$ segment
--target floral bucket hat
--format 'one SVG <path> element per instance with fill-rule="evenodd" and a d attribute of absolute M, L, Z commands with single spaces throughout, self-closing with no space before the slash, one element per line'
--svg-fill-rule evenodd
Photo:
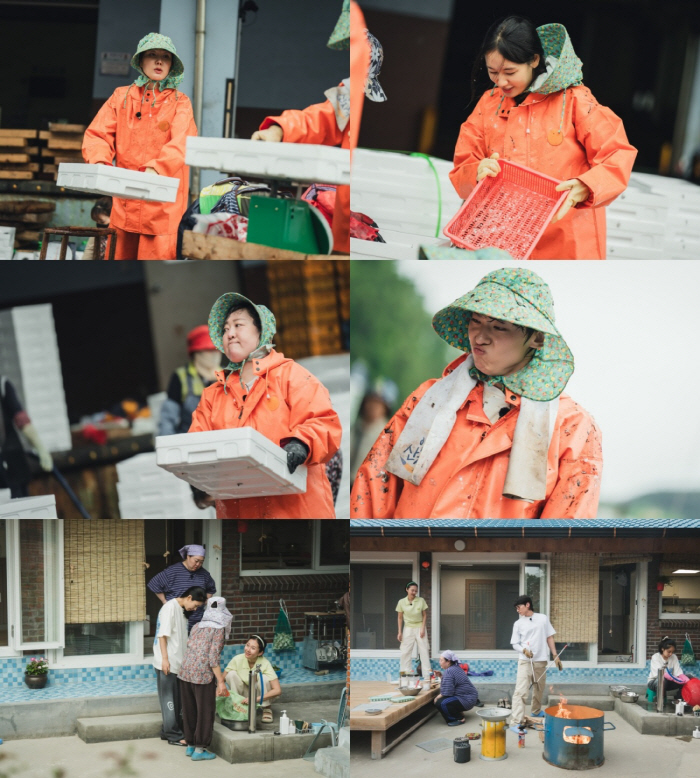
<path fill-rule="evenodd" d="M 139 41 L 138 48 L 131 61 L 131 67 L 140 73 L 134 83 L 138 86 L 142 86 L 150 82 L 140 66 L 140 55 L 147 51 L 157 49 L 165 50 L 171 53 L 173 59 L 171 69 L 167 77 L 161 81 L 156 83 L 155 88 L 161 91 L 171 88 L 175 89 L 182 81 L 184 77 L 184 66 L 177 54 L 175 46 L 170 38 L 159 33 L 149 33 Z"/>
<path fill-rule="evenodd" d="M 226 356 L 223 344 L 223 327 L 231 309 L 235 303 L 242 302 L 250 304 L 257 312 L 262 326 L 260 338 L 256 351 L 262 349 L 269 351 L 272 346 L 272 340 L 276 332 L 276 321 L 272 312 L 265 306 L 256 304 L 241 294 L 235 293 L 226 293 L 217 299 L 212 308 L 208 320 L 208 324 L 210 336 L 216 348 Z M 229 363 L 226 369 L 236 371 L 241 369 L 246 360 L 239 363 Z M 255 352 L 248 356 L 254 356 Z"/>
<path fill-rule="evenodd" d="M 521 268 L 505 268 L 488 273 L 474 289 L 434 315 L 433 327 L 439 336 L 450 345 L 468 353 L 472 351 L 467 329 L 472 313 L 477 313 L 541 332 L 546 334 L 544 346 L 536 351 L 529 363 L 521 370 L 508 376 L 485 376 L 472 367 L 473 376 L 490 383 L 502 383 L 513 392 L 535 401 L 548 401 L 560 396 L 574 370 L 573 355 L 555 325 L 553 299 L 548 285 L 534 272 Z"/>
<path fill-rule="evenodd" d="M 340 16 L 332 33 L 327 43 L 327 47 L 336 50 L 350 50 L 350 0 L 343 0 L 342 10 Z"/>

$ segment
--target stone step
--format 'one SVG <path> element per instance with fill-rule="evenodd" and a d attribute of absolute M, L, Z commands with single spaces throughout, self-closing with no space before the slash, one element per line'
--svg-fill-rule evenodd
<path fill-rule="evenodd" d="M 147 713 L 145 714 L 135 714 L 111 716 L 102 716 L 78 719 L 76 723 L 78 736 L 86 743 L 93 743 L 140 739 L 159 737 L 162 721 L 161 713 Z"/>
<path fill-rule="evenodd" d="M 350 753 L 349 749 L 342 747 L 332 747 L 328 748 L 323 748 L 316 752 L 314 762 L 314 767 L 315 771 L 329 778 L 349 778 L 350 772 Z"/>
<path fill-rule="evenodd" d="M 350 728 L 347 726 L 340 729 L 339 736 L 338 747 L 350 749 Z"/>

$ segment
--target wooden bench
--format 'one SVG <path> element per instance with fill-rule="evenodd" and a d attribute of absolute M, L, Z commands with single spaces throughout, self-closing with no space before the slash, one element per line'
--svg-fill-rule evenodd
<path fill-rule="evenodd" d="M 395 703 L 376 715 L 368 715 L 363 711 L 350 710 L 350 731 L 371 731 L 371 759 L 380 759 L 437 712 L 432 702 L 439 693 L 439 685 L 429 690 L 424 690 L 410 702 Z M 392 693 L 397 696 L 401 694 L 397 686 L 381 681 L 351 681 L 350 696 L 353 708 L 359 705 L 370 703 L 370 697 Z M 387 731 L 394 725 L 420 709 L 424 712 L 419 720 L 387 744 Z"/>

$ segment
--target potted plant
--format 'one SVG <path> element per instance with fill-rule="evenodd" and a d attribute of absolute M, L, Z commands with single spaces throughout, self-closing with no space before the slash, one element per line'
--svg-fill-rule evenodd
<path fill-rule="evenodd" d="M 658 575 L 657 578 L 657 591 L 662 592 L 664 588 L 672 583 L 672 579 L 668 576 Z"/>
<path fill-rule="evenodd" d="M 46 686 L 48 678 L 48 661 L 43 657 L 39 658 L 32 658 L 25 668 L 25 672 L 24 679 L 27 686 L 32 689 L 40 689 Z"/>

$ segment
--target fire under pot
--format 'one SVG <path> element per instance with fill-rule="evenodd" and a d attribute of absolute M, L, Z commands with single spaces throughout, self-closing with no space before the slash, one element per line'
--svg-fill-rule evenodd
<path fill-rule="evenodd" d="M 578 770 L 592 769 L 601 766 L 604 762 L 604 732 L 614 730 L 615 726 L 610 722 L 605 722 L 603 711 L 585 706 L 560 704 L 546 709 L 544 723 L 544 750 L 543 757 L 548 763 L 565 769 Z"/>

